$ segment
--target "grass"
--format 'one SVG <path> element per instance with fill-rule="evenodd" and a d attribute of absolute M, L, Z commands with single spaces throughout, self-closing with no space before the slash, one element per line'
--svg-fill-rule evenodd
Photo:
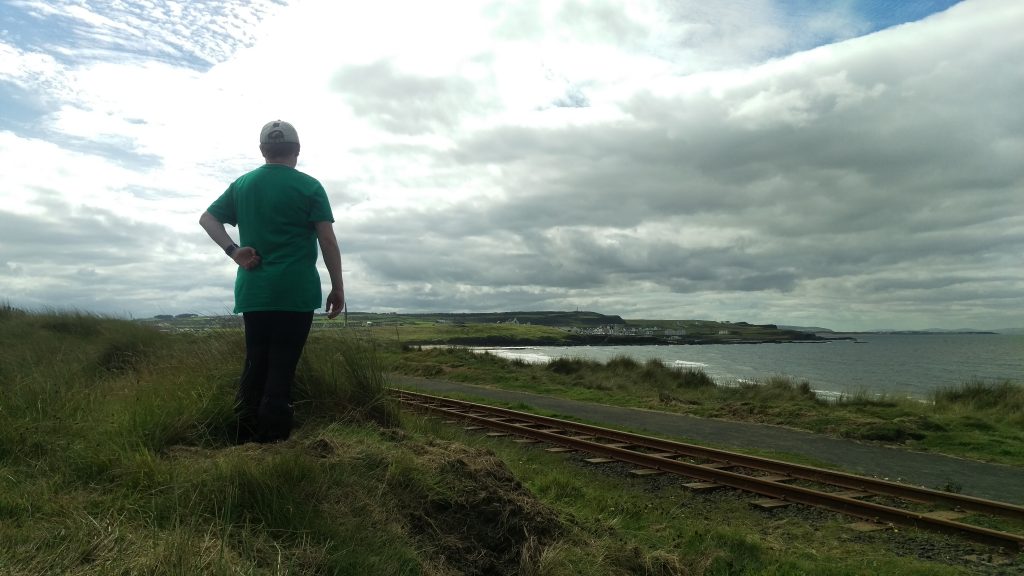
<path fill-rule="evenodd" d="M 290 440 L 272 445 L 233 445 L 231 404 L 244 349 L 240 330 L 165 335 L 137 324 L 79 313 L 27 313 L 0 305 L 0 574 L 306 575 L 323 574 L 453 575 L 457 574 L 594 575 L 645 574 L 861 574 L 866 557 L 877 574 L 958 574 L 963 568 L 914 558 L 914 553 L 890 545 L 886 535 L 854 536 L 838 528 L 843 519 L 827 517 L 808 522 L 797 517 L 760 515 L 735 498 L 708 499 L 604 475 L 540 452 L 476 437 L 399 412 L 385 397 L 387 356 L 375 341 L 329 334 L 312 335 L 295 381 L 296 429 Z M 683 380 L 664 380 L 657 366 L 623 364 L 622 371 L 649 370 L 652 386 L 678 391 L 689 386 Z"/>
<path fill-rule="evenodd" d="M 1024 464 L 1024 386 L 1008 382 L 998 383 L 970 382 L 961 386 L 936 390 L 929 402 L 922 402 L 905 398 L 856 394 L 826 401 L 815 394 L 810 383 L 774 376 L 732 386 L 719 386 L 700 369 L 674 369 L 654 359 L 642 363 L 628 357 L 616 357 L 606 363 L 578 358 L 562 358 L 540 365 L 502 359 L 496 355 L 459 348 L 422 349 L 406 346 L 401 353 L 392 347 L 388 353 L 388 367 L 405 375 L 456 380 L 607 404 L 678 412 L 699 416 L 782 425 L 840 437 L 891 444 L 1019 466 Z"/>
<path fill-rule="evenodd" d="M 610 476 L 595 465 L 565 465 L 565 457 L 466 432 L 457 427 L 439 425 L 436 420 L 409 419 L 407 428 L 497 454 L 524 485 L 547 505 L 563 511 L 572 519 L 560 540 L 546 548 L 538 557 L 536 574 L 782 574 L 896 574 L 957 573 L 956 567 L 918 561 L 901 556 L 884 534 L 854 535 L 844 526 L 849 520 L 829 513 L 809 522 L 795 508 L 769 516 L 750 507 L 745 500 L 721 493 L 711 496 L 680 490 L 669 481 L 657 486 L 620 471 L 620 476 Z"/>
<path fill-rule="evenodd" d="M 231 446 L 233 392 L 244 349 L 241 333 L 165 335 L 131 323 L 80 314 L 19 314 L 9 310 L 0 315 L 0 348 L 4 393 L 0 409 L 0 498 L 0 574 L 19 574 L 420 573 L 415 542 L 386 521 L 389 515 L 354 496 L 376 489 L 359 453 L 336 459 L 323 455 L 345 435 L 361 435 L 361 427 L 384 425 L 397 421 L 397 411 L 383 399 L 383 377 L 360 341 L 330 347 L 313 341 L 296 378 L 297 417 L 306 431 L 296 442 L 273 446 Z M 354 426 L 340 434 L 326 433 L 340 417 Z M 380 530 L 366 531 L 366 523 L 379 524 Z"/>

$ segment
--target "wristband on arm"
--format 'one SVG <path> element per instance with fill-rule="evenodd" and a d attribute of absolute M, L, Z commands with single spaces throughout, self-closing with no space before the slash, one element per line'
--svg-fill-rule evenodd
<path fill-rule="evenodd" d="M 241 247 L 236 243 L 232 243 L 223 250 L 229 257 L 233 257 L 233 253 Z"/>

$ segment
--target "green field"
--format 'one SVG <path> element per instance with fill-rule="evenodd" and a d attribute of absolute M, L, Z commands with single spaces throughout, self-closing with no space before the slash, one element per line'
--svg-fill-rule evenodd
<path fill-rule="evenodd" d="M 977 558 L 1006 563 L 1021 562 L 994 551 L 915 531 L 856 533 L 844 527 L 849 518 L 797 508 L 768 513 L 750 508 L 745 498 L 728 491 L 709 496 L 598 470 L 555 455 L 474 434 L 399 411 L 382 393 L 392 361 L 403 354 L 364 331 L 320 330 L 312 335 L 296 379 L 296 432 L 289 441 L 271 445 L 231 445 L 232 399 L 243 352 L 242 332 L 234 328 L 165 334 L 144 325 L 81 314 L 32 314 L 0 306 L 0 574 L 308 575 L 331 574 L 487 575 L 970 574 L 986 568 Z"/>

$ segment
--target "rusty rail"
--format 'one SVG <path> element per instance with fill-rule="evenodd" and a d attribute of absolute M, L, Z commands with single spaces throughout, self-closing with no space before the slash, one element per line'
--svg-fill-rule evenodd
<path fill-rule="evenodd" d="M 1024 536 L 964 523 L 924 513 L 863 501 L 851 496 L 785 484 L 779 478 L 767 479 L 731 472 L 723 467 L 741 467 L 866 493 L 949 507 L 1024 521 L 1024 507 L 1010 504 L 867 477 L 708 448 L 491 406 L 402 390 L 393 390 L 393 394 L 402 402 L 426 410 L 444 413 L 480 426 L 569 448 L 644 467 L 734 488 L 792 503 L 811 505 L 871 521 L 918 528 L 964 536 L 984 543 L 1024 550 Z M 712 461 L 719 465 L 696 464 L 674 459 L 686 457 Z"/>

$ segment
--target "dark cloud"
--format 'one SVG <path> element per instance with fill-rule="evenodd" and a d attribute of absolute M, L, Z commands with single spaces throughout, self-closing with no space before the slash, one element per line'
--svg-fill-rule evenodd
<path fill-rule="evenodd" d="M 210 294 L 217 294 L 217 301 L 230 300 L 233 272 L 229 267 L 217 267 L 195 256 L 215 253 L 208 244 L 194 242 L 199 236 L 183 238 L 166 227 L 134 220 L 119 213 L 93 207 L 71 206 L 53 192 L 41 191 L 35 206 L 43 210 L 37 215 L 17 214 L 0 210 L 0 293 L 16 305 L 31 308 L 78 309 L 118 315 L 203 308 L 210 309 Z"/>
<path fill-rule="evenodd" d="M 131 245 L 142 235 L 132 236 L 139 233 L 139 227 L 127 222 L 122 222 L 112 213 L 92 208 L 82 208 L 73 214 L 70 207 L 53 196 L 38 203 L 45 211 L 43 215 L 32 217 L 0 211 L 0 244 L 3 248 L 4 258 L 12 262 L 36 262 L 41 260 L 57 266 L 95 265 L 101 262 L 105 265 L 123 264 L 133 259 Z"/>
<path fill-rule="evenodd" d="M 481 105 L 476 99 L 474 84 L 460 77 L 426 77 L 400 72 L 388 61 L 380 61 L 371 65 L 346 67 L 336 73 L 332 84 L 334 89 L 343 95 L 346 102 L 359 117 L 376 123 L 387 131 L 404 134 L 419 134 L 440 128 L 453 128 L 462 116 L 480 109 Z"/>

